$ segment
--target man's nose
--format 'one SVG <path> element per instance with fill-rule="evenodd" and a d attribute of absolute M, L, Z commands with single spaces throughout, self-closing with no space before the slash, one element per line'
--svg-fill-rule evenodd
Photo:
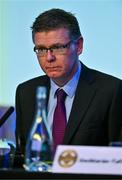
<path fill-rule="evenodd" d="M 52 51 L 48 49 L 47 52 L 47 61 L 49 61 L 50 62 L 55 60 L 55 57 Z"/>

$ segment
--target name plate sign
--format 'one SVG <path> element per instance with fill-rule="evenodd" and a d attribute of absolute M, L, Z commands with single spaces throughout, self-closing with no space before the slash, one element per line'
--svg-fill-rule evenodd
<path fill-rule="evenodd" d="M 84 146 L 75 146 L 59 145 L 56 152 L 54 159 L 52 170 L 52 172 L 57 173 L 72 173 L 91 174 L 107 174 L 118 175 L 122 175 L 122 147 L 112 147 Z"/>

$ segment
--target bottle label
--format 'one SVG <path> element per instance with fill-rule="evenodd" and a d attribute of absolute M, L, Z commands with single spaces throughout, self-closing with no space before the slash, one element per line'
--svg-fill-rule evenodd
<path fill-rule="evenodd" d="M 35 138 L 32 142 L 32 150 L 36 151 L 40 151 L 41 147 L 41 141 L 35 140 Z"/>

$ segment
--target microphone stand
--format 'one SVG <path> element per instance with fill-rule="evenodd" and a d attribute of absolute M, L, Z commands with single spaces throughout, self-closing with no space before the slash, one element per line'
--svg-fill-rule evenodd
<path fill-rule="evenodd" d="M 14 111 L 14 107 L 12 106 L 10 106 L 0 119 L 0 127 L 3 125 L 8 118 L 13 112 Z"/>

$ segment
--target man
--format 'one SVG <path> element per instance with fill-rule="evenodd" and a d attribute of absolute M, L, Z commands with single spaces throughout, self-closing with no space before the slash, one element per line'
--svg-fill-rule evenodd
<path fill-rule="evenodd" d="M 40 66 L 46 75 L 32 79 L 19 85 L 16 92 L 16 130 L 17 150 L 22 154 L 24 154 L 27 137 L 33 121 L 34 120 L 35 106 L 35 99 L 36 88 L 39 86 L 46 86 L 48 94 L 47 107 L 47 120 L 53 136 L 53 118 L 57 100 L 55 93 L 58 89 L 63 89 L 67 95 L 65 100 L 66 116 L 67 122 L 61 145 L 62 144 L 77 145 L 83 145 L 104 146 L 109 145 L 110 142 L 115 141 L 119 141 L 122 124 L 122 83 L 120 79 L 111 76 L 88 68 L 81 62 L 79 60 L 79 56 L 82 52 L 83 48 L 83 38 L 80 31 L 79 25 L 75 16 L 70 13 L 60 9 L 51 9 L 44 12 L 37 17 L 32 27 L 32 35 L 34 46 L 34 50 L 37 56 Z"/>

